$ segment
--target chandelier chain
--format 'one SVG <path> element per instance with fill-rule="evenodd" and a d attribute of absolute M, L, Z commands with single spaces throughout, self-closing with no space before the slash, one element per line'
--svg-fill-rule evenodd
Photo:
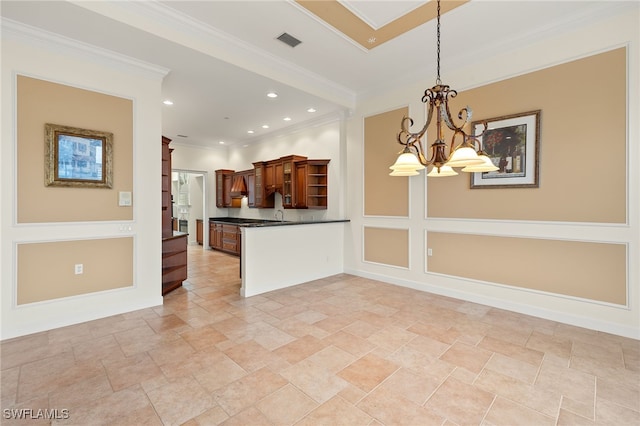
<path fill-rule="evenodd" d="M 436 84 L 439 85 L 441 84 L 440 71 L 440 15 L 441 11 L 440 6 L 440 1 L 438 1 L 437 4 L 437 75 Z"/>

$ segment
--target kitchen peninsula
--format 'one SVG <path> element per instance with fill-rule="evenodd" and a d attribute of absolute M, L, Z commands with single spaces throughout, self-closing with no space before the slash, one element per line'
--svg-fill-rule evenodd
<path fill-rule="evenodd" d="M 210 239 L 210 247 L 241 256 L 240 266 L 242 279 L 241 296 L 248 297 L 341 273 L 343 272 L 343 251 L 344 229 L 349 220 L 285 221 L 224 217 L 209 219 Z"/>

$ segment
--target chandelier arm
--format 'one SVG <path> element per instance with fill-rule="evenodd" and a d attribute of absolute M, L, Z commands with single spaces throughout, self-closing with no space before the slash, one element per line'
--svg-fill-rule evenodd
<path fill-rule="evenodd" d="M 427 115 L 427 119 L 423 127 L 417 132 L 412 132 L 408 129 L 415 123 L 411 117 L 404 116 L 401 122 L 401 130 L 397 136 L 397 142 L 402 145 L 409 147 L 410 146 L 416 150 L 416 154 L 420 162 L 424 165 L 429 165 L 432 163 L 425 159 L 424 150 L 421 140 L 425 134 L 429 125 L 430 125 L 433 115 L 433 103 L 429 101 L 429 105 Z M 431 95 L 430 90 L 426 90 L 423 99 L 423 103 L 425 98 L 431 99 Z M 418 143 L 418 147 L 414 146 Z"/>
<path fill-rule="evenodd" d="M 417 132 L 412 132 L 408 129 L 413 125 L 414 121 L 409 117 L 404 117 L 401 123 L 401 133 L 405 133 L 415 139 L 421 139 L 425 134 L 430 123 L 432 119 L 433 113 L 433 105 L 430 101 L 427 115 L 427 119 L 423 127 Z M 423 98 L 423 103 L 425 98 L 429 97 L 425 91 L 425 95 Z M 409 121 L 409 127 L 405 124 Z"/>
<path fill-rule="evenodd" d="M 463 143 L 467 142 L 467 143 L 471 140 L 462 129 L 463 128 L 458 128 L 454 129 L 451 130 L 454 130 L 451 140 L 449 155 L 451 156 L 457 147 L 462 145 Z M 456 143 L 456 139 L 460 136 L 462 137 L 462 141 L 457 144 Z"/>
<path fill-rule="evenodd" d="M 448 91 L 445 95 L 444 101 L 440 105 L 440 113 L 442 116 L 445 123 L 449 129 L 454 131 L 459 131 L 466 134 L 463 129 L 471 122 L 472 116 L 472 109 L 467 105 L 458 112 L 458 119 L 463 120 L 460 125 L 456 125 L 456 124 L 450 112 L 448 102 L 449 97 L 455 97 L 456 92 L 452 90 L 453 91 Z"/>
<path fill-rule="evenodd" d="M 413 120 L 409 117 L 404 116 L 401 122 L 401 130 L 397 135 L 397 142 L 402 145 L 407 146 L 411 143 L 407 140 L 411 137 L 410 132 L 408 132 L 407 127 L 405 123 L 407 120 L 409 123 L 409 127 L 413 124 Z"/>
<path fill-rule="evenodd" d="M 486 121 L 482 121 L 484 122 L 479 123 L 483 125 L 483 128 L 479 135 L 474 136 L 476 137 L 482 137 L 484 134 L 488 129 L 488 123 Z"/>
<path fill-rule="evenodd" d="M 427 160 L 424 152 L 424 148 L 422 144 L 422 142 L 419 138 L 414 146 L 414 148 L 416 148 L 417 153 L 417 157 L 419 161 L 422 165 L 427 166 L 432 164 L 433 157 L 433 155 L 431 159 Z"/>
<path fill-rule="evenodd" d="M 482 145 L 479 140 L 478 137 L 474 136 L 466 136 L 466 140 L 471 144 L 476 151 L 477 152 L 483 151 L 482 150 Z"/>

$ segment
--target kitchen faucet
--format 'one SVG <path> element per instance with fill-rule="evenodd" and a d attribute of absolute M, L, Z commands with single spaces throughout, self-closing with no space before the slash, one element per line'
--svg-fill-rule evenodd
<path fill-rule="evenodd" d="M 278 219 L 278 213 L 280 213 L 280 221 L 283 222 L 284 220 L 284 214 L 283 210 L 278 209 L 275 213 L 275 218 Z"/>

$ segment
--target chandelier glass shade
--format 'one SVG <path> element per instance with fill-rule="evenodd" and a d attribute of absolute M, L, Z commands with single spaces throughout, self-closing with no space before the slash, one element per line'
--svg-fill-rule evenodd
<path fill-rule="evenodd" d="M 422 102 L 428 105 L 427 120 L 422 129 L 416 132 L 409 131 L 414 121 L 409 117 L 404 117 L 401 122 L 401 129 L 397 136 L 397 142 L 404 146 L 396 162 L 390 167 L 392 176 L 408 176 L 419 175 L 418 171 L 428 166 L 433 166 L 427 176 L 434 177 L 440 177 L 458 175 L 452 167 L 462 167 L 462 172 L 485 172 L 498 170 L 483 150 L 479 139 L 487 129 L 486 122 L 482 123 L 484 127 L 479 135 L 466 134 L 464 128 L 470 125 L 472 117 L 472 109 L 467 105 L 459 111 L 457 117 L 461 124 L 456 124 L 449 110 L 449 100 L 457 96 L 457 92 L 441 82 L 440 77 L 440 0 L 437 0 L 437 74 L 436 85 L 424 92 Z M 436 118 L 435 129 L 437 138 L 430 148 L 430 152 L 425 153 L 422 143 L 422 139 L 426 133 L 434 114 Z M 449 145 L 444 141 L 445 126 L 452 134 Z"/>

